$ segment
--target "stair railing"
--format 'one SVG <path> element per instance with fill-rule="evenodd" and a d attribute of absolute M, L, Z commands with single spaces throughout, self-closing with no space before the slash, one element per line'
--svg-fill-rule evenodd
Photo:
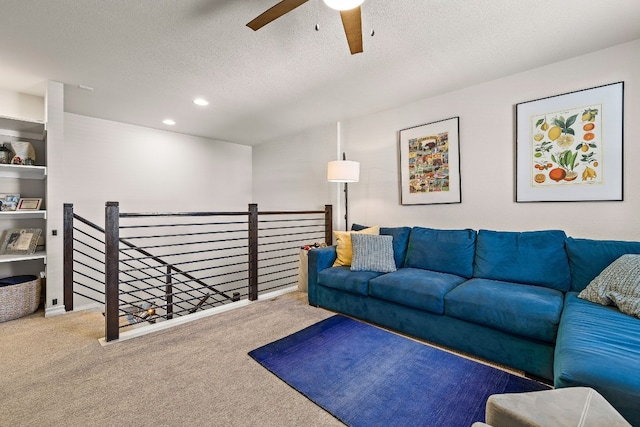
<path fill-rule="evenodd" d="M 244 298 L 254 302 L 261 293 L 289 288 L 297 282 L 300 246 L 320 241 L 331 242 L 332 224 L 332 206 L 327 204 L 323 211 L 259 211 L 257 204 L 249 204 L 247 212 L 135 213 L 120 213 L 119 202 L 107 202 L 105 206 L 105 228 L 101 227 L 74 213 L 72 204 L 64 204 L 64 291 L 65 309 L 69 311 L 74 309 L 74 294 L 104 306 L 105 322 L 105 340 L 110 341 L 119 339 L 119 329 L 140 323 L 153 323 L 238 301 Z"/>

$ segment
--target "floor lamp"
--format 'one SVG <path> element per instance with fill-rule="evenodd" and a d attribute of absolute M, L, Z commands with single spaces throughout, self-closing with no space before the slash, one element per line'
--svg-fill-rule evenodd
<path fill-rule="evenodd" d="M 359 176 L 360 166 L 359 162 L 353 161 L 347 161 L 345 153 L 343 151 L 343 160 L 329 161 L 327 171 L 327 180 L 330 182 L 344 183 L 344 191 L 345 201 L 344 205 L 345 209 L 345 213 L 344 217 L 345 221 L 345 231 L 348 231 L 348 183 L 359 182 Z"/>

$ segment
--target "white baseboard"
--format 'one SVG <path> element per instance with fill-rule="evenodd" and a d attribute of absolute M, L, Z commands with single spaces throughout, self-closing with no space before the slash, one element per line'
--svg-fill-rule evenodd
<path fill-rule="evenodd" d="M 119 334 L 119 339 L 107 342 L 104 337 L 99 339 L 100 344 L 103 346 L 112 344 L 145 335 L 154 332 L 163 330 L 199 319 L 219 314 L 257 302 L 274 298 L 298 290 L 297 285 L 260 295 L 256 301 L 243 300 L 226 304 L 222 306 L 201 311 L 174 319 L 169 320 L 136 328 Z"/>
<path fill-rule="evenodd" d="M 66 313 L 65 306 L 63 305 L 55 305 L 57 306 L 47 307 L 45 309 L 45 317 L 48 317 L 61 315 Z"/>
<path fill-rule="evenodd" d="M 298 285 L 295 285 L 290 287 L 263 294 L 258 296 L 258 301 L 270 299 L 283 295 L 288 293 L 293 292 L 298 290 Z"/>

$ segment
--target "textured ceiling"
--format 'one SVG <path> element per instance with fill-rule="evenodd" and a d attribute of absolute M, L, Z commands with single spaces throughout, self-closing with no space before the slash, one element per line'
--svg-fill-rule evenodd
<path fill-rule="evenodd" d="M 640 0 L 366 0 L 362 7 L 364 53 L 350 56 L 338 12 L 328 9 L 320 0 L 312 0 L 256 32 L 244 25 L 279 0 L 0 0 L 0 88 L 40 95 L 46 79 L 65 82 L 65 111 L 79 114 L 250 145 L 268 141 L 312 127 L 379 111 L 640 38 Z M 196 107 L 191 100 L 199 95 L 211 101 L 208 107 Z M 173 128 L 162 125 L 161 121 L 171 116 L 177 123 Z M 78 85 L 94 87 L 94 91 L 79 90 Z"/>

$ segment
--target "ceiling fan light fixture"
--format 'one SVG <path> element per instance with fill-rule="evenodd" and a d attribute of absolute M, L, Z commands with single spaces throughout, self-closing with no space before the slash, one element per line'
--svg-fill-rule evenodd
<path fill-rule="evenodd" d="M 323 0 L 326 5 L 331 8 L 337 10 L 341 11 L 350 10 L 360 6 L 365 0 Z"/>

